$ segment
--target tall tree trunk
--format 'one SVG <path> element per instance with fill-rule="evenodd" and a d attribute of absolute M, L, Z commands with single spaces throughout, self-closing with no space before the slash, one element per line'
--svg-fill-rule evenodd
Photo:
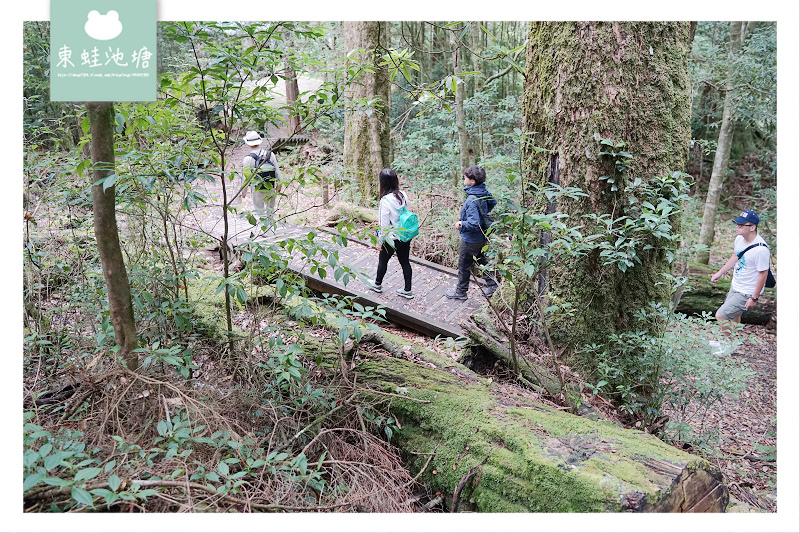
<path fill-rule="evenodd" d="M 363 72 L 358 81 L 347 88 L 348 97 L 353 101 L 360 99 L 370 100 L 376 98 L 376 104 L 367 111 L 360 109 L 349 109 L 345 116 L 345 134 L 344 145 L 346 169 L 356 177 L 363 200 L 367 201 L 371 198 L 377 199 L 377 176 L 382 169 L 391 166 L 389 115 L 390 97 L 390 85 L 387 69 L 378 66 L 383 47 L 387 47 L 388 39 L 388 23 L 384 21 L 346 21 L 344 25 L 345 29 L 345 47 L 347 51 L 364 50 L 365 56 L 357 55 L 356 59 L 371 66 L 373 72 Z"/>
<path fill-rule="evenodd" d="M 700 233 L 700 243 L 710 247 L 714 243 L 715 225 L 721 195 L 729 162 L 734 127 L 733 107 L 732 103 L 735 89 L 733 82 L 733 62 L 749 32 L 748 23 L 735 21 L 730 23 L 730 41 L 728 59 L 728 72 L 725 90 L 725 95 L 722 120 L 709 184 Z M 704 264 L 709 264 L 709 251 L 700 251 L 697 255 L 697 262 Z"/>
<path fill-rule="evenodd" d="M 465 81 L 459 80 L 456 87 L 455 101 L 456 115 L 456 124 L 458 136 L 460 160 L 460 169 L 455 173 L 454 180 L 454 187 L 458 189 L 461 173 L 469 166 L 469 146 L 465 118 L 464 103 Z M 453 63 L 453 76 L 458 77 L 460 70 L 460 44 L 455 31 L 450 31 L 450 45 Z"/>
<path fill-rule="evenodd" d="M 103 183 L 92 185 L 94 229 L 105 281 L 107 286 L 110 314 L 117 344 L 121 347 L 120 356 L 130 371 L 138 368 L 138 357 L 135 351 L 138 345 L 130 288 L 120 244 L 115 209 L 115 189 L 113 185 L 104 189 Z M 110 102 L 88 102 L 86 106 L 89 114 L 91 137 L 91 155 L 93 163 L 92 178 L 94 184 L 115 172 L 114 141 L 114 105 Z"/>
<path fill-rule="evenodd" d="M 298 81 L 296 72 L 288 62 L 284 72 L 286 78 L 285 83 L 286 101 L 288 106 L 293 106 L 297 100 L 299 93 Z M 289 109 L 287 127 L 287 135 L 291 136 L 299 133 L 300 127 L 300 116 Z"/>
<path fill-rule="evenodd" d="M 299 91 L 297 74 L 293 66 L 293 61 L 292 52 L 284 54 L 285 69 L 284 67 L 286 105 L 290 108 L 287 113 L 287 119 L 286 134 L 290 137 L 299 133 L 301 118 L 298 114 L 292 111 L 290 107 L 294 106 L 299 96 Z M 287 50 L 295 49 L 291 36 L 286 35 L 285 45 Z"/>
<path fill-rule="evenodd" d="M 597 178 L 609 173 L 608 163 L 600 159 L 597 136 L 627 143 L 627 151 L 634 155 L 628 179 L 640 178 L 644 181 L 686 169 L 690 136 L 689 22 L 535 22 L 530 25 L 523 105 L 524 131 L 536 131 L 535 144 L 556 152 L 557 158 L 528 149 L 524 154 L 524 168 L 530 169 L 530 179 L 542 185 L 549 175 L 557 175 L 562 186 L 580 187 L 589 195 L 579 201 L 563 201 L 556 208 L 570 215 L 574 224 L 585 213 L 618 215 L 630 199 L 623 188 L 611 195 L 608 185 Z M 605 344 L 609 334 L 626 330 L 628 318 L 652 301 L 668 302 L 669 289 L 663 282 L 663 274 L 670 272 L 666 253 L 658 247 L 638 252 L 641 263 L 623 273 L 614 265 L 604 267 L 598 253 L 570 261 L 559 269 L 550 269 L 549 291 L 556 299 L 571 303 L 577 312 L 552 324 L 556 342 L 569 349 L 591 343 Z"/>
<path fill-rule="evenodd" d="M 469 55 L 470 59 L 471 72 L 483 72 L 482 60 L 478 51 L 482 50 L 480 43 L 481 39 L 481 30 L 479 21 L 470 21 L 470 27 L 469 38 L 471 51 L 476 52 Z M 483 74 L 470 76 L 469 91 L 469 97 L 474 97 L 478 90 L 479 80 L 484 78 Z"/>

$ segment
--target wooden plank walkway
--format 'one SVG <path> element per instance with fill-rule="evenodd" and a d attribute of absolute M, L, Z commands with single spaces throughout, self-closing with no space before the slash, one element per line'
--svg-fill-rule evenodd
<path fill-rule="evenodd" d="M 322 243 L 330 250 L 337 250 L 340 261 L 360 273 L 360 279 L 352 280 L 346 285 L 333 279 L 329 272 L 325 279 L 310 273 L 310 265 L 301 257 L 294 257 L 290 262 L 290 268 L 304 277 L 308 286 L 317 291 L 353 296 L 363 305 L 385 306 L 387 320 L 430 336 L 458 337 L 465 334 L 458 323 L 466 319 L 486 301 L 481 293 L 482 280 L 478 283 L 471 281 L 468 300 L 453 300 L 446 297 L 445 292 L 456 287 L 457 271 L 412 256 L 413 282 L 414 299 L 407 299 L 396 294 L 395 289 L 403 287 L 402 270 L 396 258 L 391 259 L 383 284 L 384 292 L 379 294 L 371 290 L 367 282 L 374 279 L 378 258 L 378 249 L 350 238 L 345 248 L 331 242 L 331 232 L 324 229 L 280 224 L 274 235 L 265 235 L 246 221 L 244 217 L 230 215 L 229 220 L 229 240 L 234 246 L 248 239 L 252 233 L 255 240 L 276 241 L 294 237 L 304 236 L 311 232 L 315 233 L 315 242 Z M 210 216 L 197 219 L 199 229 L 218 238 L 222 236 L 221 208 L 206 206 L 204 210 L 211 210 Z M 215 208 L 219 213 L 213 217 Z"/>

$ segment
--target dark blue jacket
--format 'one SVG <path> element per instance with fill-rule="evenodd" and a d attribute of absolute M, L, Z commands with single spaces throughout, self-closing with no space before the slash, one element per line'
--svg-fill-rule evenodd
<path fill-rule="evenodd" d="M 463 188 L 468 196 L 461 210 L 460 217 L 461 223 L 460 236 L 463 241 L 469 243 L 483 242 L 486 238 L 480 227 L 480 216 L 477 202 L 481 202 L 484 212 L 488 213 L 496 206 L 497 202 L 484 184 L 475 185 Z"/>

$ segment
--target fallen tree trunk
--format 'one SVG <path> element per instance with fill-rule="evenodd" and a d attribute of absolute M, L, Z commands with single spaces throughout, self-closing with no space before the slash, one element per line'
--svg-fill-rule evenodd
<path fill-rule="evenodd" d="M 491 357 L 500 362 L 509 369 L 513 369 L 514 365 L 510 351 L 500 342 L 484 330 L 474 324 L 464 321 L 459 324 L 467 333 L 468 338 L 478 347 L 485 349 Z M 554 396 L 561 392 L 560 384 L 557 378 L 547 369 L 521 358 L 519 365 L 520 374 L 525 381 L 533 385 L 541 391 Z M 477 360 L 481 355 L 474 349 L 465 352 L 459 359 L 460 363 L 473 370 L 480 366 Z"/>
<path fill-rule="evenodd" d="M 463 510 L 489 512 L 724 512 L 730 498 L 720 471 L 705 460 L 679 450 L 644 432 L 623 429 L 609 422 L 597 422 L 533 402 L 520 395 L 512 395 L 462 365 L 419 346 L 410 347 L 414 357 L 425 361 L 428 367 L 395 355 L 406 354 L 407 340 L 384 332 L 363 338 L 357 355 L 348 366 L 358 375 L 358 382 L 392 398 L 391 411 L 402 427 L 392 442 L 402 450 L 409 469 L 430 491 L 443 493 L 444 501 Z M 314 345 L 308 349 L 338 362 L 338 351 L 334 346 Z M 395 357 L 369 351 L 368 342 L 386 346 Z"/>
<path fill-rule="evenodd" d="M 387 332 L 365 332 L 357 346 L 346 347 L 347 367 L 363 388 L 359 394 L 391 401 L 390 409 L 401 429 L 395 432 L 391 442 L 402 451 L 404 462 L 416 480 L 426 486 L 431 494 L 440 493 L 440 502 L 458 510 L 484 512 L 723 512 L 730 499 L 720 471 L 707 461 L 677 449 L 642 431 L 623 429 L 607 421 L 593 421 L 533 401 L 529 397 L 494 383 L 456 362 Z M 340 352 L 334 344 L 308 339 L 305 351 L 322 356 L 325 368 L 334 369 L 340 367 Z M 286 309 L 315 308 L 315 303 L 295 298 L 284 303 Z M 281 301 L 269 287 L 259 287 L 258 291 L 271 294 L 253 297 Z M 315 317 L 328 319 L 330 327 L 338 331 L 334 315 L 321 312 Z M 374 350 L 373 344 L 386 350 Z"/>
<path fill-rule="evenodd" d="M 680 451 L 643 432 L 622 429 L 608 422 L 596 422 L 504 394 L 499 387 L 456 363 L 441 360 L 434 370 L 404 360 L 386 357 L 374 357 L 358 362 L 355 367 L 359 380 L 374 389 L 408 396 L 410 400 L 392 399 L 392 412 L 403 425 L 395 444 L 403 450 L 412 474 L 423 469 L 430 453 L 435 454 L 420 479 L 434 491 L 443 493 L 447 502 L 461 485 L 461 509 L 486 512 L 518 512 L 723 511 L 728 503 L 728 493 L 719 470 L 703 460 Z M 479 471 L 462 485 L 471 468 Z M 426 361 L 437 360 L 428 352 Z"/>

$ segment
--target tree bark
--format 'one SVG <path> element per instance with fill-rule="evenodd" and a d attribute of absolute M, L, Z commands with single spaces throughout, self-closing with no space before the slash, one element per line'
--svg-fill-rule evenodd
<path fill-rule="evenodd" d="M 470 79 L 469 90 L 469 96 L 473 98 L 479 90 L 479 80 L 483 78 L 483 61 L 478 53 L 470 54 L 471 71 L 476 72 L 480 72 L 481 74 L 472 75 Z M 482 33 L 480 21 L 470 21 L 470 49 L 474 52 L 481 50 L 481 35 Z"/>
<path fill-rule="evenodd" d="M 543 186 L 549 175 L 558 174 L 561 185 L 580 187 L 589 196 L 579 201 L 562 201 L 556 209 L 570 215 L 570 225 L 579 224 L 584 213 L 610 214 L 616 218 L 629 202 L 623 187 L 614 195 L 599 177 L 609 173 L 608 162 L 601 160 L 595 136 L 627 143 L 626 150 L 635 156 L 626 179 L 640 178 L 644 181 L 686 169 L 690 136 L 689 22 L 535 22 L 530 25 L 523 102 L 524 131 L 536 131 L 533 144 L 557 152 L 558 158 L 526 148 L 523 168 L 530 169 L 530 179 Z M 670 271 L 665 251 L 656 247 L 639 253 L 640 263 L 623 273 L 614 265 L 604 267 L 597 253 L 569 261 L 558 270 L 550 269 L 548 285 L 555 298 L 571 303 L 579 312 L 553 322 L 554 340 L 569 350 L 590 343 L 605 344 L 609 334 L 625 330 L 630 316 L 650 302 L 668 302 L 669 289 L 663 282 L 663 273 Z M 551 159 L 556 162 L 558 169 L 549 169 Z M 680 221 L 675 220 L 673 226 L 675 232 Z"/>
<path fill-rule="evenodd" d="M 456 85 L 455 103 L 456 115 L 456 124 L 458 135 L 460 162 L 461 168 L 455 173 L 454 180 L 454 187 L 459 190 L 460 178 L 463 171 L 470 166 L 469 161 L 469 153 L 468 138 L 465 120 L 464 102 L 465 82 L 460 79 Z M 455 31 L 450 31 L 450 43 L 453 65 L 453 76 L 458 77 L 460 69 L 460 45 Z"/>
<path fill-rule="evenodd" d="M 388 23 L 384 21 L 346 21 L 344 25 L 345 29 L 345 46 L 348 51 L 363 50 L 363 54 L 356 54 L 355 59 L 371 66 L 374 72 L 362 72 L 358 82 L 347 87 L 347 96 L 352 102 L 361 99 L 369 100 L 376 99 L 375 105 L 368 110 L 349 108 L 345 115 L 345 137 L 344 141 L 345 167 L 357 180 L 364 201 L 377 198 L 377 177 L 381 170 L 391 166 L 389 117 L 390 95 L 390 85 L 387 69 L 378 66 L 382 50 L 388 46 Z"/>
<path fill-rule="evenodd" d="M 299 90 L 296 72 L 290 65 L 287 65 L 284 72 L 286 78 L 285 83 L 286 101 L 288 106 L 292 107 L 295 103 L 299 95 Z M 287 132 L 287 136 L 291 137 L 293 135 L 300 133 L 300 116 L 290 109 L 288 113 Z"/>
<path fill-rule="evenodd" d="M 110 315 L 114 329 L 116 342 L 121 347 L 120 356 L 130 371 L 138 368 L 138 356 L 133 350 L 138 347 L 138 343 L 129 282 L 122 254 L 115 211 L 115 189 L 113 185 L 104 189 L 103 183 L 96 183 L 106 178 L 115 172 L 114 141 L 114 105 L 110 102 L 88 102 L 86 106 L 89 114 L 91 137 L 91 155 L 93 163 L 92 178 L 94 185 L 92 185 L 94 229 L 105 281 L 107 286 Z"/>
<path fill-rule="evenodd" d="M 730 41 L 728 58 L 729 64 L 725 92 L 722 120 L 709 184 L 700 233 L 700 243 L 710 247 L 714 243 L 715 225 L 721 195 L 729 162 L 734 129 L 733 102 L 735 88 L 733 82 L 733 62 L 746 38 L 747 22 L 734 21 L 730 23 Z M 697 262 L 703 264 L 709 264 L 709 251 L 698 251 Z"/>

